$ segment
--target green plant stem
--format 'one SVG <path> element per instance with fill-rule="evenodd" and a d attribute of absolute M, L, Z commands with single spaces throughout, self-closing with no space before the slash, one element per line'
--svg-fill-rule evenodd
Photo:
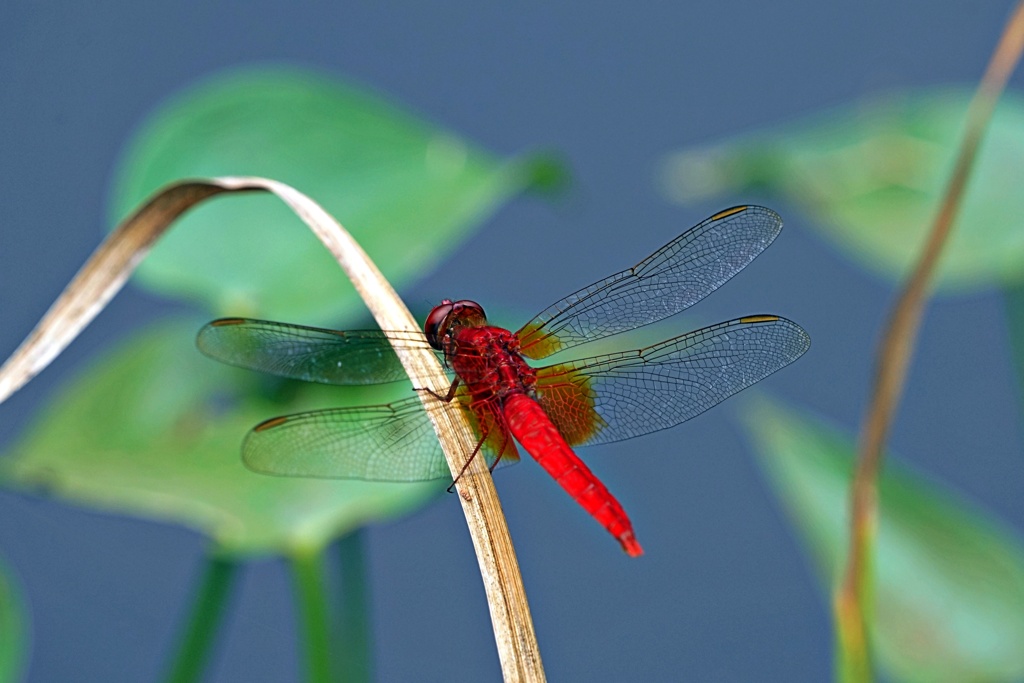
<path fill-rule="evenodd" d="M 369 606 L 364 549 L 364 533 L 359 529 L 338 541 L 337 547 L 341 568 L 338 613 L 338 641 L 337 646 L 342 674 L 341 680 L 356 683 L 369 682 L 372 678 L 370 648 Z"/>
<path fill-rule="evenodd" d="M 290 558 L 293 574 L 300 625 L 301 641 L 300 645 L 305 651 L 305 668 L 306 680 L 312 683 L 328 683 L 332 680 L 331 671 L 329 624 L 326 596 L 322 566 L 322 554 L 319 549 L 315 550 L 302 548 L 295 551 Z"/>
<path fill-rule="evenodd" d="M 224 608 L 232 587 L 238 566 L 235 561 L 211 555 L 207 557 L 206 565 L 196 591 L 191 615 L 186 628 L 180 634 L 176 658 L 165 680 L 169 683 L 189 683 L 199 680 L 206 666 L 225 612 Z"/>

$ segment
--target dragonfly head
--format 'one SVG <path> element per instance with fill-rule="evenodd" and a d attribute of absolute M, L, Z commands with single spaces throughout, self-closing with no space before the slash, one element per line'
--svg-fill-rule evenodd
<path fill-rule="evenodd" d="M 455 326 L 473 326 L 486 324 L 486 317 L 482 306 L 474 301 L 468 300 L 452 301 L 445 298 L 440 304 L 432 309 L 424 324 L 424 332 L 431 346 L 438 350 L 443 350 L 443 340 Z"/>

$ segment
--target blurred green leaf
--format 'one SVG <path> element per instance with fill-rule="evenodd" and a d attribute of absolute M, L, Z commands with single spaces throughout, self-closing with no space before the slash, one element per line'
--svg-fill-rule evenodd
<path fill-rule="evenodd" d="M 281 68 L 230 72 L 185 92 L 158 110 L 137 135 L 119 169 L 112 209 L 121 218 L 163 184 L 189 176 L 260 175 L 288 183 L 317 200 L 352 233 L 397 288 L 435 267 L 473 226 L 488 217 L 502 202 L 528 187 L 555 187 L 560 181 L 559 165 L 548 156 L 506 162 L 364 90 L 326 77 L 297 70 Z M 256 195 L 216 200 L 185 216 L 160 242 L 138 270 L 139 283 L 164 294 L 198 300 L 220 315 L 246 315 L 320 323 L 338 319 L 361 305 L 337 264 L 310 232 L 277 198 Z"/>
<path fill-rule="evenodd" d="M 20 680 L 28 649 L 26 627 L 27 621 L 24 608 L 24 603 L 14 580 L 4 566 L 0 563 L 0 683 L 13 683 Z"/>
<path fill-rule="evenodd" d="M 1024 674 L 1024 549 L 1019 538 L 996 519 L 967 500 L 890 460 L 880 483 L 881 519 L 877 537 L 873 644 L 880 663 L 895 680 L 910 682 L 1019 681 Z M 844 560 L 847 546 L 848 488 L 853 464 L 851 438 L 816 418 L 765 399 L 749 402 L 744 413 L 746 427 L 768 477 L 806 543 L 826 590 L 830 592 Z"/>
<path fill-rule="evenodd" d="M 201 323 L 177 321 L 156 326 L 117 348 L 74 381 L 43 411 L 3 461 L 2 477 L 7 486 L 41 492 L 104 510 L 185 524 L 213 538 L 219 551 L 233 556 L 320 548 L 330 540 L 370 523 L 399 516 L 424 504 L 445 488 L 443 483 L 401 484 L 278 478 L 252 473 L 241 464 L 240 446 L 245 433 L 258 422 L 280 414 L 354 402 L 375 403 L 410 394 L 410 387 L 400 383 L 390 389 L 355 389 L 274 382 L 284 400 L 272 400 L 256 383 L 268 381 L 258 374 L 224 366 L 200 355 L 192 343 Z"/>
<path fill-rule="evenodd" d="M 684 203 L 727 195 L 763 193 L 788 201 L 810 213 L 812 224 L 865 268 L 889 278 L 902 278 L 920 251 L 951 173 L 972 91 L 946 89 L 894 94 L 832 110 L 793 124 L 674 154 L 666 161 L 661 180 L 667 196 Z M 982 143 L 952 239 L 941 260 L 939 284 L 948 289 L 965 289 L 1024 279 L 1024 232 L 1019 228 L 1024 210 L 1024 192 L 1020 192 L 1020 179 L 1024 177 L 1024 98 L 1014 93 L 1004 94 Z"/>

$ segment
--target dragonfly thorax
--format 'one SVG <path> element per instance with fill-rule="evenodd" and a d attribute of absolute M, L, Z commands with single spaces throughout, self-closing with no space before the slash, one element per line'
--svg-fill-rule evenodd
<path fill-rule="evenodd" d="M 514 393 L 531 393 L 536 381 L 536 372 L 518 353 L 518 340 L 513 333 L 505 329 L 488 325 L 475 325 L 455 328 L 447 340 L 446 359 L 452 369 L 465 384 L 469 393 L 479 400 L 502 399 Z"/>

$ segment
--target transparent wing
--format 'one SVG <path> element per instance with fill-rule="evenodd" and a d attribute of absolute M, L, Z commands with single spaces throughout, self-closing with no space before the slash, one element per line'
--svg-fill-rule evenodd
<path fill-rule="evenodd" d="M 571 445 L 591 445 L 627 439 L 670 427 L 692 418 L 794 361 L 809 348 L 810 340 L 806 332 L 793 322 L 776 316 L 761 315 L 746 317 L 705 328 L 641 349 L 605 355 L 546 367 L 538 370 L 537 397 L 544 409 Z"/>
<path fill-rule="evenodd" d="M 238 318 L 225 318 L 208 323 L 198 333 L 197 346 L 205 355 L 225 363 L 293 379 L 339 385 L 357 385 L 387 383 L 408 378 L 392 347 L 392 340 L 407 347 L 430 348 L 422 333 L 384 332 L 379 330 L 339 331 L 275 322 Z"/>
<path fill-rule="evenodd" d="M 285 476 L 356 479 L 401 482 L 451 478 L 450 471 L 427 413 L 418 397 L 412 397 L 386 405 L 320 410 L 273 418 L 258 425 L 249 432 L 243 444 L 243 460 L 250 469 L 261 473 Z M 496 412 L 468 410 L 468 396 L 461 393 L 458 399 L 478 434 L 487 431 L 480 451 L 490 466 L 500 459 L 500 464 L 511 464 L 519 459 L 515 446 L 500 424 L 493 422 Z"/>
<path fill-rule="evenodd" d="M 522 354 L 530 358 L 542 358 L 563 349 L 649 324 L 680 312 L 704 298 L 744 268 L 774 240 L 781 230 L 782 220 L 773 210 L 757 206 L 740 206 L 720 212 L 693 227 L 635 266 L 604 279 L 578 291 L 553 304 L 518 331 Z"/>

